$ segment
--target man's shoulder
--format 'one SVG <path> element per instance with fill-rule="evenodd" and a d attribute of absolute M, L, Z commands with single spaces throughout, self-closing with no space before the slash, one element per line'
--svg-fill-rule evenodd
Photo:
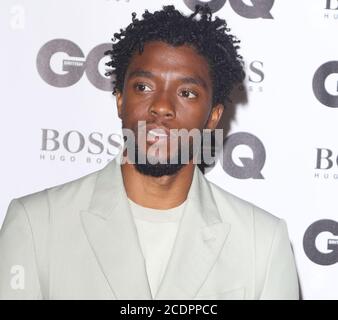
<path fill-rule="evenodd" d="M 49 207 L 50 201 L 54 201 L 66 204 L 69 204 L 76 201 L 78 198 L 85 199 L 90 199 L 90 196 L 95 184 L 96 179 L 99 173 L 106 168 L 102 168 L 93 172 L 88 173 L 77 178 L 51 187 L 48 187 L 42 190 L 25 195 L 15 199 L 23 205 L 26 209 L 33 208 L 44 208 Z"/>
<path fill-rule="evenodd" d="M 210 181 L 209 182 L 210 186 L 217 206 L 222 216 L 227 220 L 237 221 L 242 224 L 247 224 L 250 222 L 254 223 L 257 227 L 268 228 L 268 229 L 275 228 L 281 219 L 273 214 L 258 206 L 252 203 L 233 194 Z"/>

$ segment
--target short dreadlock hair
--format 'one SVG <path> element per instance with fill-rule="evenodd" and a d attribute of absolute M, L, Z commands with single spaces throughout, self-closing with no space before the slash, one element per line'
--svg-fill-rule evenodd
<path fill-rule="evenodd" d="M 128 25 L 126 29 L 120 29 L 120 33 L 114 33 L 112 49 L 105 52 L 106 55 L 110 55 L 111 59 L 106 65 L 113 68 L 106 73 L 106 76 L 115 76 L 113 83 L 113 94 L 116 95 L 117 91 L 122 92 L 125 76 L 130 60 L 136 49 L 142 54 L 146 42 L 153 41 L 162 41 L 173 46 L 178 46 L 186 44 L 194 47 L 208 62 L 213 88 L 212 107 L 219 103 L 225 105 L 227 101 L 231 101 L 229 95 L 234 86 L 242 82 L 245 76 L 243 58 L 237 53 L 239 40 L 234 36 L 228 33 L 230 30 L 227 26 L 226 21 L 217 17 L 212 21 L 212 13 L 210 7 L 207 4 L 203 5 L 196 5 L 194 13 L 189 16 L 185 16 L 172 5 L 164 6 L 162 10 L 151 13 L 147 10 L 142 14 L 143 20 L 136 19 L 136 12 L 132 12 L 132 23 Z M 195 18 L 200 13 L 200 19 Z"/>

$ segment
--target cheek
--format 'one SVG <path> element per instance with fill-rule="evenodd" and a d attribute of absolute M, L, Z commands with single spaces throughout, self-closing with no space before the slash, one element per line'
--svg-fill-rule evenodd
<path fill-rule="evenodd" d="M 125 120 L 126 121 L 136 121 L 139 119 L 143 119 L 145 114 L 147 111 L 147 104 L 143 101 L 134 97 L 135 96 L 128 96 L 127 94 L 126 98 L 124 98 L 122 106 L 122 116 Z"/>
<path fill-rule="evenodd" d="M 209 108 L 201 106 L 202 105 L 197 105 L 192 108 L 183 108 L 179 110 L 177 110 L 176 115 L 177 119 L 181 124 L 182 127 L 185 127 L 189 129 L 196 128 L 203 128 L 206 123 L 208 119 L 209 113 Z"/>

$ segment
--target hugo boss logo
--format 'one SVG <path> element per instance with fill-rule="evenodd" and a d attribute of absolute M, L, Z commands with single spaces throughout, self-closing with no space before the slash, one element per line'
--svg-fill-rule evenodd
<path fill-rule="evenodd" d="M 266 158 L 266 152 L 263 144 L 259 138 L 254 135 L 250 133 L 243 132 L 240 132 L 229 135 L 226 139 L 223 148 L 223 157 L 222 166 L 224 171 L 231 176 L 235 178 L 242 179 L 247 179 L 251 178 L 256 179 L 264 179 L 261 171 L 264 166 Z M 240 156 L 240 152 L 236 150 L 238 146 L 244 146 L 250 149 L 252 156 L 250 157 L 244 156 L 246 157 Z M 236 164 L 234 159 L 238 160 Z"/>
<path fill-rule="evenodd" d="M 329 107 L 336 108 L 338 107 L 338 61 L 330 61 L 321 65 L 315 72 L 313 77 L 312 86 L 315 97 L 324 105 Z"/>
<path fill-rule="evenodd" d="M 229 4 L 236 13 L 245 18 L 253 19 L 257 18 L 270 19 L 274 19 L 270 12 L 274 4 L 274 0 L 252 0 L 250 1 L 252 5 L 247 5 L 244 1 L 240 0 L 229 0 Z M 212 0 L 208 1 L 190 0 L 184 0 L 184 2 L 190 10 L 195 11 L 195 5 L 202 5 L 208 4 L 212 12 L 216 12 L 220 10 L 226 4 L 226 0 Z"/>
<path fill-rule="evenodd" d="M 336 0 L 326 0 L 325 9 L 330 10 L 338 10 L 338 1 Z"/>
<path fill-rule="evenodd" d="M 251 61 L 249 65 L 248 66 L 249 71 L 248 74 L 248 79 L 250 83 L 262 83 L 265 77 L 263 69 L 263 63 L 262 61 L 254 60 L 256 61 Z"/>
<path fill-rule="evenodd" d="M 87 135 L 80 132 L 76 130 L 70 130 L 64 133 L 58 130 L 52 129 L 42 128 L 42 136 L 41 151 L 53 152 L 61 150 L 73 154 L 79 153 L 85 151 L 90 154 L 95 155 L 103 154 L 110 155 L 115 155 L 116 151 L 114 152 L 110 149 L 119 149 L 122 147 L 121 142 L 121 137 L 117 134 L 114 133 L 104 137 L 104 134 L 99 132 L 92 132 Z"/>
<path fill-rule="evenodd" d="M 333 151 L 331 149 L 325 148 L 317 148 L 317 152 L 316 163 L 315 169 L 327 170 L 332 168 L 336 166 L 338 169 L 338 155 L 334 155 Z"/>
<path fill-rule="evenodd" d="M 332 265 L 338 262 L 338 222 L 333 220 L 324 219 L 315 222 L 309 226 L 304 235 L 303 241 L 303 245 L 305 253 L 310 260 L 315 263 L 321 265 Z M 326 248 L 325 248 L 318 249 L 316 240 L 318 236 L 323 234 L 325 231 L 326 243 Z M 322 252 L 324 249 L 328 252 Z"/>
<path fill-rule="evenodd" d="M 89 81 L 98 89 L 106 91 L 112 91 L 113 87 L 111 79 L 106 77 L 99 72 L 99 65 L 102 59 L 106 58 L 104 52 L 111 48 L 111 44 L 100 44 L 93 48 L 88 54 L 86 58 L 80 47 L 72 41 L 64 39 L 55 39 L 48 42 L 42 46 L 37 55 L 36 65 L 39 74 L 43 80 L 51 86 L 63 88 L 73 85 L 79 81 L 85 72 Z M 62 54 L 66 56 L 59 64 L 52 67 L 52 60 L 56 54 Z M 103 61 L 101 65 L 105 65 Z"/>

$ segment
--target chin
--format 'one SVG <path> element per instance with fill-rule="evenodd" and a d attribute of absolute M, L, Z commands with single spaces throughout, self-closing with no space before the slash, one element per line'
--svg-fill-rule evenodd
<path fill-rule="evenodd" d="M 145 175 L 155 177 L 169 176 L 177 174 L 186 164 L 163 164 L 159 163 L 155 164 L 145 163 L 147 164 L 141 164 L 135 163 L 134 165 L 137 171 Z"/>

